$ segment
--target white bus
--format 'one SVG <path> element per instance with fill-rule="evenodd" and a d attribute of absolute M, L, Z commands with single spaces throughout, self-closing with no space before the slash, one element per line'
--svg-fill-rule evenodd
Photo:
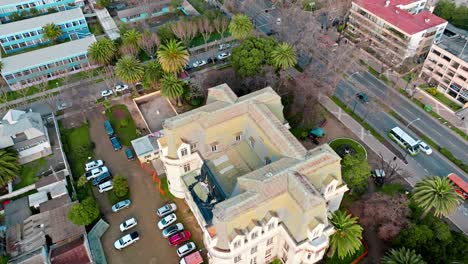
<path fill-rule="evenodd" d="M 394 127 L 389 133 L 389 137 L 392 139 L 402 147 L 410 154 L 412 155 L 416 155 L 420 152 L 419 145 L 420 141 L 414 139 L 400 128 L 401 127 Z"/>

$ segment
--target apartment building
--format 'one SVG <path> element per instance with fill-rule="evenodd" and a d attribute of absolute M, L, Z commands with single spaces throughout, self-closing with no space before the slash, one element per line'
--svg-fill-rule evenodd
<path fill-rule="evenodd" d="M 461 105 L 468 103 L 468 31 L 462 30 L 449 25 L 446 29 L 440 42 L 433 45 L 425 61 L 421 73 L 421 78 L 437 87 L 438 91 L 442 93 L 448 98 Z"/>
<path fill-rule="evenodd" d="M 25 12 L 29 13 L 32 9 L 36 9 L 40 13 L 49 13 L 49 9 L 52 9 L 56 11 L 64 11 L 71 6 L 75 4 L 75 0 L 0 0 L 0 23 L 12 22 L 11 16 L 14 14 L 20 14 L 21 12 Z"/>
<path fill-rule="evenodd" d="M 207 105 L 165 120 L 163 124 L 164 134 L 158 140 L 160 159 L 165 167 L 170 191 L 174 196 L 185 199 L 193 212 L 204 234 L 204 243 L 207 250 L 210 263 L 268 263 L 275 258 L 281 258 L 284 263 L 316 263 L 322 259 L 328 245 L 329 237 L 335 230 L 326 216 L 338 209 L 344 194 L 348 189 L 341 177 L 340 158 L 327 144 L 307 151 L 288 130 L 288 124 L 283 115 L 283 108 L 280 97 L 269 87 L 238 98 L 227 85 L 223 84 L 208 90 Z"/>
<path fill-rule="evenodd" d="M 3 64 L 2 71 L 2 76 L 11 90 L 16 90 L 31 86 L 45 81 L 59 78 L 67 74 L 78 72 L 97 67 L 89 61 L 87 54 L 88 47 L 96 41 L 93 35 L 80 39 L 48 47 L 7 57 L 1 60 Z"/>
<path fill-rule="evenodd" d="M 361 42 L 365 42 L 375 56 L 381 60 L 388 62 L 394 65 L 401 63 L 407 58 L 423 59 L 430 49 L 432 43 L 439 41 L 448 22 L 425 9 L 428 0 L 353 0 L 347 29 L 350 34 L 359 38 Z"/>
<path fill-rule="evenodd" d="M 171 5 L 171 0 L 162 0 L 153 2 L 148 6 L 140 5 L 126 9 L 117 11 L 117 16 L 119 17 L 120 21 L 125 23 L 134 22 L 144 19 L 148 19 L 148 18 L 160 16 L 174 11 L 174 9 Z M 176 8 L 182 12 L 187 15 L 187 13 L 183 7 L 180 6 Z"/>
<path fill-rule="evenodd" d="M 63 33 L 58 39 L 58 41 L 78 39 L 90 35 L 89 29 L 82 11 L 80 8 L 75 8 L 61 12 L 50 14 L 5 24 L 0 24 L 0 42 L 3 49 L 6 54 L 10 54 L 22 50 L 51 42 L 45 38 L 42 27 L 48 24 L 53 23 L 57 25 L 62 29 Z"/>

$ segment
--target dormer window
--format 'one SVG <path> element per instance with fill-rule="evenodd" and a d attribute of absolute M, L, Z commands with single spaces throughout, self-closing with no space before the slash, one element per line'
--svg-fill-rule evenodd
<path fill-rule="evenodd" d="M 252 232 L 251 238 L 252 240 L 258 237 L 258 232 L 254 232 L 253 234 Z"/>
<path fill-rule="evenodd" d="M 275 223 L 273 222 L 269 224 L 268 227 L 268 231 L 270 231 L 274 229 L 275 225 Z"/>
<path fill-rule="evenodd" d="M 216 152 L 218 149 L 218 144 L 217 143 L 213 143 L 212 145 L 211 143 L 211 150 L 212 152 Z"/>
<path fill-rule="evenodd" d="M 195 142 L 191 144 L 190 147 L 191 152 L 195 152 L 197 149 L 197 143 Z"/>
<path fill-rule="evenodd" d="M 234 249 L 236 249 L 240 247 L 241 246 L 241 242 L 243 241 L 239 240 L 233 243 L 235 244 L 233 245 Z"/>
<path fill-rule="evenodd" d="M 333 192 L 335 189 L 335 185 L 333 184 L 329 184 L 326 190 L 326 192 L 327 194 Z"/>
<path fill-rule="evenodd" d="M 235 140 L 236 142 L 240 142 L 242 139 L 242 133 L 238 133 L 237 135 L 236 133 Z"/>
<path fill-rule="evenodd" d="M 188 151 L 187 148 L 183 148 L 183 150 L 182 148 L 180 152 L 181 156 L 182 157 L 183 157 L 187 155 L 188 155 Z"/>

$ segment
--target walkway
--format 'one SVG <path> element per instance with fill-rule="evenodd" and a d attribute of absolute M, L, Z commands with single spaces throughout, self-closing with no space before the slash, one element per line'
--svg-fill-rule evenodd
<path fill-rule="evenodd" d="M 115 40 L 121 37 L 120 36 L 119 30 L 115 22 L 110 15 L 107 9 L 106 8 L 100 9 L 95 8 L 94 10 L 100 23 L 106 34 L 110 39 Z"/>

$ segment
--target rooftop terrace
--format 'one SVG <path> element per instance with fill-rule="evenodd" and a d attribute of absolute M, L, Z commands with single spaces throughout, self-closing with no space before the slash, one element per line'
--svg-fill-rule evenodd
<path fill-rule="evenodd" d="M 468 31 L 463 30 L 455 27 L 449 24 L 444 32 L 442 39 L 437 45 L 445 50 L 458 57 L 468 63 Z"/>

